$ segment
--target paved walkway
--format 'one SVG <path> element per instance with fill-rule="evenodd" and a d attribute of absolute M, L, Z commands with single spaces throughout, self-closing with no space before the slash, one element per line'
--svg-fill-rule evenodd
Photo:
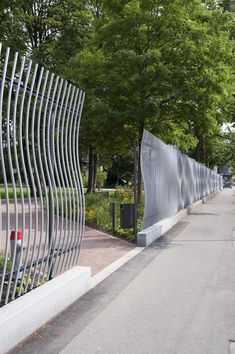
<path fill-rule="evenodd" d="M 87 227 L 86 227 L 79 258 L 79 265 L 91 267 L 92 275 L 96 274 L 115 261 L 123 256 L 134 248 L 136 247 L 129 242 L 112 236 L 100 231 Z M 7 218 L 6 203 L 2 201 L 1 207 L 0 222 L 2 221 L 2 227 L 0 241 L 0 252 L 5 252 Z M 24 245 L 27 246 L 29 234 L 29 219 L 30 221 L 28 204 L 25 202 L 25 218 Z M 15 224 L 15 214 L 14 203 L 12 200 L 9 207 L 10 215 L 10 229 L 13 229 Z M 29 251 L 28 260 L 31 257 L 33 250 L 35 230 L 35 225 L 33 221 L 32 230 L 31 228 L 32 236 L 29 245 Z M 38 207 L 38 219 L 37 241 L 36 250 L 39 245 L 41 235 L 40 231 L 41 209 Z M 46 224 L 44 221 L 44 227 L 42 235 L 42 242 L 40 250 L 40 257 L 43 255 L 44 245 L 46 238 Z M 18 218 L 19 228 L 22 228 L 22 207 L 21 203 L 18 203 Z M 35 208 L 32 201 L 32 220 L 35 221 Z M 10 251 L 9 239 L 8 241 L 8 250 Z M 27 248 L 25 247 L 24 255 L 27 251 Z M 46 212 L 45 214 L 45 220 L 46 218 Z M 64 229 L 65 227 L 65 221 L 64 223 Z"/>
<path fill-rule="evenodd" d="M 116 238 L 105 233 L 91 228 L 86 227 L 84 236 L 82 246 L 79 257 L 79 265 L 83 266 L 87 266 L 91 267 L 92 276 L 96 274 L 101 271 L 112 263 L 126 254 L 130 251 L 136 247 L 134 245 L 126 241 Z"/>
<path fill-rule="evenodd" d="M 140 354 L 144 353 L 155 354 L 221 354 L 234 353 L 234 343 L 229 340 L 235 340 L 235 220 L 234 216 L 235 198 L 233 191 L 228 189 L 223 191 L 207 203 L 198 208 L 197 211 L 187 217 L 163 237 L 111 275 L 51 322 L 39 330 L 24 343 L 16 348 L 12 353 L 23 354 L 31 353 L 89 354 L 101 353 L 106 354 Z"/>

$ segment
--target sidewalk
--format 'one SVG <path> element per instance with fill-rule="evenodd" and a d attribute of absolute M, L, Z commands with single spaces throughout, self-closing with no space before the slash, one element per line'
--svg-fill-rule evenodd
<path fill-rule="evenodd" d="M 79 266 L 87 266 L 91 267 L 92 276 L 103 270 L 103 269 L 135 248 L 135 245 L 123 240 L 117 238 L 100 231 L 87 227 L 86 227 L 81 249 L 79 257 Z"/>
<path fill-rule="evenodd" d="M 58 353 L 63 354 L 143 354 L 233 354 L 235 335 L 235 283 L 234 279 L 235 269 L 235 225 L 234 210 L 235 198 L 232 190 L 226 189 L 183 220 L 164 236 L 116 271 L 69 308 L 11 352 L 17 354 L 37 353 L 52 354 Z"/>

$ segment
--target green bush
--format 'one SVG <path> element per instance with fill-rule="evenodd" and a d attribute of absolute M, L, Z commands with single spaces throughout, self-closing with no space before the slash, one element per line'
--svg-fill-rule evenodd
<path fill-rule="evenodd" d="M 4 266 L 4 263 L 5 259 L 3 254 L 1 252 L 0 254 L 0 274 L 2 274 Z M 7 258 L 7 263 L 6 270 L 8 273 L 11 269 L 11 262 L 10 258 Z"/>
<path fill-rule="evenodd" d="M 87 188 L 88 184 L 88 177 L 86 175 L 82 175 L 82 183 L 84 188 Z"/>
<path fill-rule="evenodd" d="M 106 172 L 99 168 L 100 169 L 97 169 L 96 181 L 96 185 L 98 189 L 101 189 L 104 185 L 104 183 L 107 177 L 107 172 Z"/>
<path fill-rule="evenodd" d="M 86 203 L 86 224 L 103 230 L 107 232 L 112 232 L 112 217 L 109 211 L 109 204 L 114 202 L 116 206 L 115 210 L 116 210 L 115 216 L 116 220 L 116 224 L 115 233 L 121 237 L 126 238 L 130 240 L 134 240 L 133 229 L 122 229 L 120 226 L 120 204 L 125 203 L 133 203 L 133 193 L 131 189 L 126 189 L 122 188 L 117 190 L 114 192 L 102 192 L 94 194 L 86 194 L 85 199 Z M 138 211 L 137 222 L 137 226 L 138 230 L 141 230 L 142 216 L 143 215 L 144 203 L 142 202 L 139 207 Z"/>

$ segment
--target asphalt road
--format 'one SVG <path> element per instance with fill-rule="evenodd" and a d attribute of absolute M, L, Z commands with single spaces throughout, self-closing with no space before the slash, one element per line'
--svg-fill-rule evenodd
<path fill-rule="evenodd" d="M 201 206 L 150 247 L 130 261 L 83 297 L 67 310 L 15 349 L 12 353 L 28 353 L 93 354 L 97 353 L 108 354 L 136 354 L 140 353 L 167 354 L 234 354 L 235 326 L 235 199 L 232 189 L 225 189 L 213 199 Z"/>

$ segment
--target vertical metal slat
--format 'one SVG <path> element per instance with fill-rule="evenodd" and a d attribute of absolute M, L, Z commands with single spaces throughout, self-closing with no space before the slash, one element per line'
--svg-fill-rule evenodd
<path fill-rule="evenodd" d="M 21 204 L 22 210 L 22 226 L 24 223 L 24 215 L 25 211 L 24 204 L 24 193 L 22 184 L 22 180 L 20 171 L 18 155 L 17 150 L 17 140 L 18 142 L 17 133 L 17 109 L 19 94 L 20 86 L 22 79 L 25 62 L 25 57 L 23 57 L 21 63 L 16 92 L 15 93 L 14 114 L 13 127 L 14 153 L 14 157 L 16 165 L 17 177 L 19 181 L 20 193 Z M 14 286 L 12 294 L 12 299 L 16 298 L 15 297 L 16 289 L 19 277 L 20 271 L 19 266 L 16 274 Z M 22 260 L 23 255 L 23 251 L 24 235 L 22 235 L 22 245 L 20 251 L 19 259 Z M 16 230 L 16 225 L 15 228 Z"/>
<path fill-rule="evenodd" d="M 28 238 L 24 263 L 24 267 L 21 281 L 19 287 L 19 293 L 18 291 L 19 297 L 21 294 L 27 267 L 27 263 L 30 245 L 31 231 L 32 226 L 31 209 L 31 202 L 30 189 L 28 179 L 27 171 L 25 163 L 24 153 L 23 140 L 23 125 L 24 115 L 25 101 L 27 89 L 31 71 L 32 63 L 31 59 L 27 66 L 27 70 L 25 79 L 24 83 L 24 87 L 21 100 L 20 111 L 19 134 L 19 142 L 21 162 L 23 171 L 23 175 L 26 186 L 27 196 L 28 202 L 27 202 L 29 210 L 29 225 Z M 25 226 L 25 221 L 26 217 L 25 208 L 23 210 L 23 215 L 22 236 L 23 234 L 22 242 L 24 242 L 26 229 Z"/>
<path fill-rule="evenodd" d="M 0 142 L 1 155 L 2 171 L 3 175 L 5 192 L 6 200 L 6 212 L 7 216 L 6 221 L 6 240 L 5 245 L 4 264 L 1 284 L 0 295 L 0 299 L 2 294 L 5 278 L 6 269 L 7 263 L 8 249 L 9 239 L 10 223 L 9 202 L 8 188 L 6 172 L 4 157 L 3 146 L 3 138 L 2 136 L 3 132 L 2 128 L 3 110 L 3 99 L 5 82 L 8 63 L 10 50 L 8 47 L 6 50 L 3 72 L 1 89 L 0 114 L 0 137 L 1 135 Z M 6 299 L 5 301 L 5 305 L 7 303 Z"/>
<path fill-rule="evenodd" d="M 45 206 L 45 207 L 48 212 L 49 205 L 48 194 L 43 164 L 42 158 L 41 143 L 41 119 L 44 99 L 49 75 L 49 71 L 47 70 L 45 75 L 44 77 L 44 81 L 42 90 L 41 95 L 41 99 L 38 112 L 37 120 L 37 143 L 38 153 L 39 169 L 39 173 L 42 179 L 43 188 L 44 192 L 46 205 Z M 42 268 L 44 265 L 44 261 L 46 253 L 46 249 L 49 237 L 49 232 L 48 221 L 46 225 L 46 230 L 45 234 L 43 251 L 42 256 L 41 262 L 38 271 L 38 276 L 36 282 L 36 286 L 38 286 L 39 282 L 44 279 L 43 277 L 44 273 L 44 271 L 41 277 L 41 272 Z M 41 229 L 40 248 L 38 251 L 39 253 L 41 248 L 41 244 L 43 240 L 44 234 L 44 206 L 43 193 L 42 193 L 41 212 Z M 40 186 L 40 190 L 42 191 L 41 184 Z"/>
<path fill-rule="evenodd" d="M 82 179 L 80 167 L 79 154 L 79 130 L 84 103 L 85 98 L 85 94 L 83 91 L 83 95 L 81 103 L 79 112 L 78 127 L 78 131 L 76 137 L 76 155 L 77 167 L 80 183 L 81 201 L 82 201 L 81 205 L 80 212 L 81 217 L 79 225 L 80 227 L 80 239 L 78 244 L 80 247 L 77 247 L 77 249 L 76 264 L 78 261 L 79 253 L 82 241 L 83 233 L 84 235 L 85 223 L 85 199 L 83 187 L 82 183 Z"/>
<path fill-rule="evenodd" d="M 30 150 L 29 146 L 30 142 L 29 129 L 29 122 L 31 111 L 30 113 L 31 104 L 36 77 L 38 69 L 38 65 L 36 64 L 34 68 L 33 75 L 31 82 L 30 91 L 28 98 L 26 114 L 26 153 L 27 161 L 29 172 L 34 200 L 35 220 L 34 228 L 34 233 L 33 248 L 31 256 L 30 265 L 28 269 L 28 273 L 25 285 L 25 292 L 27 292 L 28 288 L 29 282 L 31 279 L 31 273 L 33 261 L 36 245 L 37 236 L 38 220 L 37 199 L 36 190 L 33 173 L 31 161 Z M 32 210 L 30 210 L 30 218 L 32 222 Z M 31 234 L 29 234 L 29 238 L 31 238 Z"/>

